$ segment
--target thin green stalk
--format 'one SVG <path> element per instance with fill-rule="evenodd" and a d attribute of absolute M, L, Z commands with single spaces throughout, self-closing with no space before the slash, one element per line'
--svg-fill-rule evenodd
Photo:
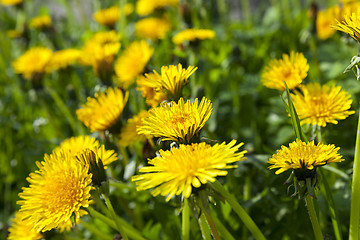
<path fill-rule="evenodd" d="M 208 226 L 211 232 L 214 239 L 216 240 L 220 240 L 220 236 L 219 235 L 211 214 L 210 208 L 208 202 L 208 196 L 204 191 L 200 191 L 199 196 L 199 203 L 201 211 L 204 215 L 208 224 Z"/>
<path fill-rule="evenodd" d="M 84 227 L 89 231 L 100 238 L 101 239 L 108 240 L 112 240 L 113 238 L 113 237 L 109 235 L 104 233 L 105 232 L 98 231 L 100 230 L 96 227 L 87 223 L 86 223 L 80 219 L 80 222 L 83 227 Z"/>
<path fill-rule="evenodd" d="M 232 235 L 226 228 L 219 219 L 215 216 L 213 216 L 213 218 L 215 225 L 216 225 L 219 232 L 223 238 L 223 239 L 230 240 L 235 240 L 235 239 Z"/>
<path fill-rule="evenodd" d="M 266 239 L 263 234 L 251 218 L 241 206 L 237 201 L 235 197 L 228 192 L 218 181 L 213 182 L 215 183 L 211 183 L 211 186 L 219 193 L 223 196 L 240 218 L 248 229 L 252 234 L 255 239 L 260 240 L 264 240 Z"/>
<path fill-rule="evenodd" d="M 312 198 L 308 193 L 305 198 L 306 205 L 308 210 L 309 217 L 311 221 L 315 237 L 316 240 L 323 240 L 323 235 L 318 221 L 314 206 Z"/>
<path fill-rule="evenodd" d="M 190 208 L 188 203 L 188 199 L 186 198 L 184 198 L 184 204 L 182 214 L 182 239 L 185 240 L 189 240 L 190 238 Z"/>
<path fill-rule="evenodd" d="M 124 229 L 127 234 L 131 239 L 138 240 L 145 240 L 140 232 L 125 221 L 119 217 L 117 219 L 122 226 L 124 226 Z M 118 228 L 117 227 L 114 221 L 106 216 L 100 213 L 91 207 L 87 208 L 87 209 L 91 215 L 92 216 L 100 220 L 105 223 L 111 227 L 116 230 Z"/>
<path fill-rule="evenodd" d="M 211 234 L 210 230 L 206 221 L 206 219 L 203 213 L 202 213 L 198 221 L 199 221 L 200 228 L 202 233 L 202 236 L 204 240 L 212 240 L 211 235 Z"/>
<path fill-rule="evenodd" d="M 124 240 L 128 240 L 127 234 L 124 231 L 121 225 L 118 220 L 118 218 L 114 210 L 110 200 L 104 193 L 103 196 L 107 205 L 108 208 L 114 220 L 117 227 L 118 232 L 119 232 Z"/>
<path fill-rule="evenodd" d="M 360 186 L 360 174 L 359 170 L 360 166 L 360 113 L 358 122 L 357 131 L 356 141 L 355 152 L 353 168 L 352 192 L 351 208 L 350 215 L 350 223 L 349 236 L 349 240 L 355 240 L 359 239 L 359 229 L 360 207 L 360 190 L 359 192 Z"/>
<path fill-rule="evenodd" d="M 247 26 L 251 26 L 252 25 L 252 21 L 251 17 L 253 13 L 253 11 L 251 11 L 250 5 L 250 1 L 248 0 L 241 0 L 241 7 L 243 11 L 242 10 L 243 18 L 245 19 L 243 19 Z"/>

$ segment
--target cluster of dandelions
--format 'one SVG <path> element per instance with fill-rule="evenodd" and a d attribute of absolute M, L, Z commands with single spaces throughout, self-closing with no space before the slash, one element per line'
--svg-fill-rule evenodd
<path fill-rule="evenodd" d="M 15 218 L 12 225 L 9 230 L 9 239 L 22 239 L 27 236 L 31 239 L 41 239 L 42 233 L 53 229 L 58 229 L 61 231 L 67 231 L 71 229 L 73 225 L 79 223 L 80 217 L 87 214 L 86 208 L 94 201 L 91 198 L 91 190 L 94 189 L 93 185 L 93 174 L 90 170 L 91 161 L 101 161 L 105 166 L 118 159 L 114 150 L 107 150 L 94 138 L 87 136 L 79 136 L 70 138 L 62 142 L 60 146 L 54 149 L 51 155 L 45 154 L 43 161 L 35 163 L 39 169 L 30 174 L 27 180 L 30 184 L 28 187 L 24 187 L 22 191 L 18 196 L 22 199 L 17 202 L 20 206 L 20 210 L 15 214 Z M 85 155 L 87 151 L 93 152 L 95 157 L 92 159 Z"/>

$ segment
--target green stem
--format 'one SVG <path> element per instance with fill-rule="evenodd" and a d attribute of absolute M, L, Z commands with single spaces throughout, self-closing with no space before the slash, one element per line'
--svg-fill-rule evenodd
<path fill-rule="evenodd" d="M 184 205 L 182 213 L 182 239 L 185 240 L 189 240 L 190 238 L 190 208 L 188 203 L 188 199 L 186 198 L 184 198 Z"/>
<path fill-rule="evenodd" d="M 119 217 L 117 219 L 122 226 L 124 226 L 124 229 L 127 234 L 131 239 L 138 240 L 145 240 L 140 232 L 125 221 Z M 114 229 L 117 229 L 117 227 L 114 221 L 106 216 L 100 213 L 91 207 L 87 208 L 87 209 L 91 215 L 92 216 L 100 220 L 108 225 Z"/>
<path fill-rule="evenodd" d="M 104 193 L 103 196 L 104 198 L 111 215 L 112 215 L 113 220 L 114 220 L 117 227 L 118 232 L 122 235 L 121 236 L 124 240 L 128 240 L 127 234 L 124 231 L 120 223 L 119 224 L 118 218 L 114 210 L 110 200 Z"/>
<path fill-rule="evenodd" d="M 260 240 L 264 240 L 266 239 L 263 234 L 251 218 L 241 206 L 237 201 L 235 197 L 231 194 L 216 180 L 214 183 L 211 183 L 211 186 L 219 193 L 223 196 L 240 218 L 252 234 L 255 239 Z"/>
<path fill-rule="evenodd" d="M 99 231 L 100 230 L 96 227 L 87 223 L 86 223 L 80 219 L 81 222 L 80 222 L 82 226 L 86 228 L 89 231 L 100 238 L 101 239 L 108 240 L 112 240 L 113 238 L 112 236 L 108 235 L 103 232 Z"/>
<path fill-rule="evenodd" d="M 199 223 L 202 234 L 203 239 L 206 240 L 212 240 L 211 235 L 211 234 L 210 230 L 206 221 L 206 219 L 203 213 L 202 213 L 199 219 Z"/>
<path fill-rule="evenodd" d="M 235 240 L 235 239 L 222 223 L 216 216 L 213 216 L 214 221 L 219 231 L 219 232 L 223 238 L 223 239 L 230 240 Z M 246 238 L 241 238 L 244 239 Z"/>
<path fill-rule="evenodd" d="M 350 223 L 349 236 L 349 240 L 355 240 L 359 239 L 359 229 L 360 207 L 360 190 L 359 192 L 360 186 L 360 174 L 359 170 L 360 166 L 360 113 L 358 122 L 357 131 L 356 141 L 355 152 L 353 168 L 352 192 L 351 208 L 350 215 Z"/>
<path fill-rule="evenodd" d="M 323 235 L 321 230 L 320 227 L 315 210 L 314 205 L 312 198 L 308 193 L 305 198 L 306 205 L 308 210 L 309 217 L 312 225 L 315 237 L 316 240 L 323 240 Z"/>
<path fill-rule="evenodd" d="M 199 204 L 201 211 L 204 215 L 208 224 L 208 226 L 211 231 L 212 235 L 215 240 L 220 240 L 220 237 L 218 233 L 217 229 L 213 220 L 211 214 L 210 208 L 208 202 L 208 197 L 205 191 L 200 191 L 198 201 L 199 199 Z"/>

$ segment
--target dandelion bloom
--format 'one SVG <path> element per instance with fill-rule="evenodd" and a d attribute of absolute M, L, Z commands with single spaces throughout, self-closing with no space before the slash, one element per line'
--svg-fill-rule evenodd
<path fill-rule="evenodd" d="M 172 40 L 176 45 L 180 45 L 181 44 L 185 41 L 195 41 L 199 40 L 212 39 L 215 37 L 215 33 L 213 30 L 205 29 L 186 29 L 176 34 L 172 39 Z"/>
<path fill-rule="evenodd" d="M 142 73 L 153 54 L 154 50 L 146 41 L 142 40 L 143 41 L 137 41 L 132 43 L 125 49 L 117 60 L 115 64 L 115 72 L 117 76 L 119 85 L 125 88 L 128 88 L 135 81 L 136 77 Z"/>
<path fill-rule="evenodd" d="M 67 67 L 71 65 L 80 60 L 80 59 L 82 55 L 82 51 L 77 49 L 62 49 L 64 50 L 59 50 L 53 53 L 53 54 L 46 68 L 50 71 L 62 69 Z"/>
<path fill-rule="evenodd" d="M 49 49 L 44 47 L 33 47 L 28 50 L 21 56 L 12 63 L 14 69 L 16 73 L 21 74 L 26 78 L 28 79 L 32 79 L 35 75 L 40 75 L 45 73 L 46 72 L 46 68 L 53 54 L 52 50 Z"/>
<path fill-rule="evenodd" d="M 149 115 L 148 111 L 144 110 L 143 110 L 138 114 L 136 115 L 129 119 L 128 119 L 127 123 L 122 129 L 120 135 L 119 145 L 124 147 L 129 146 L 133 146 L 135 142 L 140 141 L 144 142 L 150 136 L 146 136 L 142 134 L 138 134 L 136 130 L 138 127 L 142 126 L 142 119 L 148 116 Z"/>
<path fill-rule="evenodd" d="M 336 24 L 336 18 L 339 17 L 341 11 L 339 6 L 335 6 L 318 12 L 316 20 L 316 27 L 317 35 L 320 39 L 324 40 L 327 39 L 333 35 L 336 31 L 332 26 L 332 25 Z"/>
<path fill-rule="evenodd" d="M 356 13 L 353 12 L 351 15 L 345 15 L 344 17 L 344 21 L 340 22 L 338 21 L 337 25 L 334 25 L 334 28 L 337 30 L 344 32 L 349 35 L 358 42 L 360 43 L 360 15 Z"/>
<path fill-rule="evenodd" d="M 37 29 L 43 29 L 47 28 L 51 26 L 51 20 L 50 16 L 46 15 L 42 15 L 44 16 L 39 16 L 35 17 L 30 20 L 30 27 Z"/>
<path fill-rule="evenodd" d="M 296 53 L 292 51 L 290 55 L 284 54 L 282 59 L 272 59 L 266 67 L 261 77 L 263 84 L 267 87 L 272 89 L 285 90 L 285 86 L 284 82 L 286 82 L 288 88 L 292 89 L 299 85 L 306 76 L 309 69 L 309 66 L 306 59 L 302 53 Z"/>
<path fill-rule="evenodd" d="M 142 96 L 147 99 L 146 100 L 147 105 L 155 107 L 160 103 L 167 99 L 166 95 L 163 91 L 159 90 L 161 89 L 161 77 L 162 76 L 157 73 L 149 73 L 144 76 L 142 75 L 137 78 L 136 82 L 138 87 L 135 89 L 142 92 Z"/>
<path fill-rule="evenodd" d="M 72 216 L 75 216 L 75 223 L 79 222 L 81 216 L 88 213 L 82 208 L 88 207 L 91 202 L 90 197 L 91 184 L 92 180 L 92 174 L 88 172 L 90 167 L 73 158 L 69 152 L 63 151 L 44 156 L 44 161 L 36 163 L 39 169 L 33 173 L 31 173 L 27 179 L 31 186 L 23 188 L 23 192 L 18 195 L 22 199 L 16 203 L 21 205 L 20 211 L 24 219 L 27 219 L 29 223 L 33 225 L 34 230 L 38 232 L 43 231 L 47 231 L 56 228 L 61 231 L 70 230 L 72 223 Z"/>
<path fill-rule="evenodd" d="M 173 6 L 178 5 L 179 1 L 180 0 L 138 0 L 136 6 L 136 11 L 138 15 L 143 16 L 148 15 L 152 13 L 157 9 L 159 8 L 163 8 L 167 6 Z"/>
<path fill-rule="evenodd" d="M 294 169 L 296 175 L 296 172 L 306 171 L 310 171 L 317 168 L 315 167 L 326 165 L 327 163 L 340 162 L 344 160 L 341 157 L 337 152 L 340 148 L 337 148 L 333 145 L 325 145 L 322 143 L 314 144 L 314 141 L 307 143 L 300 141 L 302 140 L 297 139 L 297 140 L 289 144 L 289 148 L 282 146 L 280 150 L 269 159 L 268 163 L 272 165 L 268 168 L 271 169 L 280 168 L 274 173 L 279 174 L 289 169 Z"/>
<path fill-rule="evenodd" d="M 116 160 L 117 160 L 117 155 L 115 151 L 113 150 L 106 150 L 104 145 L 101 145 L 98 140 L 92 137 L 85 135 L 83 136 L 72 137 L 63 141 L 58 147 L 53 150 L 53 152 L 65 151 L 70 152 L 73 157 L 75 157 L 80 154 L 84 152 L 84 150 L 88 149 L 94 152 L 102 161 L 104 166 L 105 166 L 111 163 Z"/>
<path fill-rule="evenodd" d="M 153 196 L 161 195 L 163 196 L 168 195 L 165 201 L 169 201 L 173 196 L 182 194 L 185 198 L 189 198 L 192 192 L 192 187 L 198 188 L 203 184 L 210 182 L 214 182 L 216 176 L 224 176 L 228 174 L 225 169 L 234 168 L 238 165 L 227 165 L 235 162 L 240 161 L 245 159 L 244 155 L 246 151 L 238 152 L 243 143 L 236 144 L 236 139 L 227 144 L 223 143 L 212 146 L 203 142 L 189 145 L 180 145 L 179 148 L 173 148 L 169 151 L 159 150 L 159 156 L 149 160 L 149 166 L 143 167 L 140 170 L 141 173 L 148 173 L 134 176 L 131 178 L 137 185 L 137 190 L 144 190 L 154 188 L 152 192 Z"/>
<path fill-rule="evenodd" d="M 349 111 L 352 101 L 349 94 L 339 86 L 332 86 L 324 85 L 322 86 L 318 83 L 310 83 L 306 85 L 300 85 L 300 91 L 296 90 L 291 95 L 293 102 L 294 106 L 301 121 L 301 124 L 306 124 L 306 123 L 315 125 L 316 124 L 320 126 L 325 127 L 327 123 L 337 124 L 339 122 L 336 120 L 341 120 L 346 118 L 350 115 L 355 113 L 355 111 Z"/>
<path fill-rule="evenodd" d="M 139 134 L 151 135 L 155 137 L 160 137 L 164 140 L 178 141 L 184 143 L 190 143 L 192 138 L 198 135 L 200 131 L 210 116 L 212 111 L 212 105 L 211 101 L 203 97 L 199 105 L 197 99 L 192 104 L 188 99 L 184 104 L 184 100 L 182 97 L 177 103 L 173 101 L 170 103 L 163 103 L 158 107 L 149 110 L 149 117 L 144 118 L 142 121 L 142 125 L 137 130 Z"/>
<path fill-rule="evenodd" d="M 10 240 L 39 240 L 43 238 L 42 234 L 35 231 L 32 227 L 28 220 L 24 219 L 24 214 L 21 212 L 17 212 L 15 213 L 15 217 L 16 218 L 12 219 L 12 223 L 9 229 L 9 235 L 7 239 Z"/>
<path fill-rule="evenodd" d="M 141 38 L 159 39 L 163 39 L 171 28 L 171 25 L 168 19 L 163 18 L 159 18 L 149 17 L 150 18 L 145 18 L 140 20 L 136 22 L 135 27 L 135 35 Z"/>
<path fill-rule="evenodd" d="M 21 4 L 22 2 L 22 0 L 0 0 L 0 4 L 8 6 Z"/>
<path fill-rule="evenodd" d="M 108 8 L 100 10 L 96 12 L 95 12 L 93 16 L 96 21 L 97 22 L 102 25 L 110 27 L 113 27 L 119 19 L 120 17 L 121 12 L 120 8 L 116 6 L 113 6 Z"/>
<path fill-rule="evenodd" d="M 124 95 L 121 89 L 117 88 L 113 88 L 109 87 L 105 92 L 96 93 L 94 98 L 88 97 L 86 104 L 83 104 L 81 109 L 78 109 L 76 112 L 78 119 L 83 122 L 85 126 L 89 128 L 93 132 L 98 131 L 102 131 L 110 128 L 117 122 L 120 117 L 127 102 L 128 98 L 128 91 Z"/>
<path fill-rule="evenodd" d="M 96 74 L 100 74 L 103 72 L 113 72 L 113 62 L 116 55 L 120 49 L 121 44 L 120 43 L 121 35 L 113 30 L 112 31 L 98 32 L 90 39 L 86 41 L 83 50 L 83 55 L 81 59 L 80 58 L 80 63 L 92 66 Z"/>

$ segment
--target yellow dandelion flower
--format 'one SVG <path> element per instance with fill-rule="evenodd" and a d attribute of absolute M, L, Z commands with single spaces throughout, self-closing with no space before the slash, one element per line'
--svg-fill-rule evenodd
<path fill-rule="evenodd" d="M 108 129 L 114 125 L 118 120 L 121 115 L 126 104 L 128 99 L 128 91 L 124 95 L 121 89 L 109 87 L 105 92 L 97 93 L 95 94 L 95 98 L 88 97 L 86 104 L 83 104 L 81 109 L 78 109 L 76 112 L 78 119 L 83 122 L 85 126 L 89 128 L 93 132 L 98 131 L 102 131 Z"/>
<path fill-rule="evenodd" d="M 118 52 L 120 48 L 121 44 L 120 43 L 121 35 L 113 30 L 111 31 L 101 32 L 97 32 L 92 38 L 86 41 L 83 50 L 83 54 L 81 60 L 80 58 L 80 63 L 92 66 L 96 74 L 99 74 L 103 72 L 113 72 L 113 63 L 115 56 Z"/>
<path fill-rule="evenodd" d="M 337 148 L 333 145 L 325 145 L 322 143 L 314 144 L 314 141 L 307 143 L 300 141 L 302 140 L 297 139 L 297 140 L 289 144 L 289 148 L 282 146 L 280 150 L 269 159 L 268 163 L 272 164 L 268 169 L 280 168 L 274 173 L 279 174 L 289 169 L 294 169 L 296 173 L 302 170 L 306 171 L 315 169 L 320 166 L 326 165 L 327 163 L 340 162 L 344 160 L 341 157 L 337 152 L 340 148 Z"/>
<path fill-rule="evenodd" d="M 199 40 L 212 39 L 215 37 L 215 33 L 213 30 L 205 29 L 186 29 L 176 34 L 172 39 L 172 40 L 176 45 L 180 45 L 181 44 L 185 41 L 195 41 Z"/>
<path fill-rule="evenodd" d="M 138 15 L 143 16 L 148 15 L 152 13 L 157 9 L 159 8 L 163 8 L 167 6 L 174 6 L 178 5 L 179 1 L 180 0 L 155 0 L 157 1 L 151 0 L 138 0 L 136 6 L 136 11 Z"/>
<path fill-rule="evenodd" d="M 155 107 L 160 103 L 167 99 L 167 97 L 165 93 L 161 91 L 160 92 L 161 86 L 161 77 L 162 76 L 157 73 L 148 73 L 150 74 L 145 74 L 145 76 L 142 75 L 137 78 L 136 82 L 138 86 L 136 89 L 137 90 L 142 92 L 142 96 L 147 99 L 146 100 L 147 105 Z"/>
<path fill-rule="evenodd" d="M 104 166 L 108 165 L 113 162 L 117 160 L 117 153 L 113 150 L 106 150 L 104 145 L 100 145 L 99 141 L 96 139 L 92 137 L 85 135 L 84 136 L 72 137 L 65 140 L 56 148 L 52 151 L 55 152 L 66 151 L 70 152 L 73 157 L 75 157 L 80 154 L 84 152 L 84 150 L 88 149 L 94 152 L 102 161 Z"/>
<path fill-rule="evenodd" d="M 140 75 L 144 70 L 146 66 L 153 54 L 154 50 L 146 41 L 142 40 L 142 41 L 133 42 L 125 49 L 115 63 L 115 72 L 117 76 L 119 85 L 125 88 L 128 88 L 135 81 L 136 77 Z"/>
<path fill-rule="evenodd" d="M 133 146 L 135 142 L 140 141 L 144 142 L 147 138 L 151 138 L 151 137 L 143 135 L 144 134 L 138 134 L 136 130 L 137 130 L 138 127 L 142 126 L 142 119 L 149 116 L 149 112 L 145 110 L 143 110 L 138 114 L 136 115 L 129 119 L 128 119 L 127 123 L 122 129 L 120 135 L 120 139 L 118 143 L 119 145 L 124 147 L 129 146 Z"/>
<path fill-rule="evenodd" d="M 135 25 L 135 35 L 141 38 L 159 39 L 163 39 L 171 28 L 171 25 L 168 19 L 160 18 L 148 17 L 150 18 L 145 18 L 138 21 Z"/>
<path fill-rule="evenodd" d="M 139 134 L 151 135 L 155 137 L 160 137 L 164 140 L 178 141 L 184 143 L 190 143 L 193 137 L 197 137 L 200 131 L 203 127 L 210 116 L 212 111 L 212 105 L 211 101 L 203 97 L 199 105 L 197 99 L 192 104 L 188 99 L 184 104 L 184 100 L 182 97 L 177 103 L 173 101 L 170 103 L 163 103 L 158 107 L 149 110 L 149 117 L 142 119 L 142 126 L 138 127 L 137 130 Z"/>
<path fill-rule="evenodd" d="M 79 161 L 75 160 L 69 152 L 62 151 L 49 155 L 45 154 L 43 162 L 36 162 L 39 169 L 33 173 L 31 173 L 27 179 L 31 186 L 23 188 L 23 192 L 18 195 L 22 199 L 16 203 L 22 206 L 19 211 L 23 214 L 23 218 L 27 220 L 32 225 L 34 230 L 38 232 L 43 231 L 47 231 L 56 228 L 62 230 L 69 230 L 72 225 L 71 217 L 75 216 L 75 223 L 79 222 L 81 216 L 88 213 L 83 208 L 88 207 L 91 202 L 90 195 L 92 176 L 89 172 L 89 166 L 85 165 Z"/>
<path fill-rule="evenodd" d="M 13 5 L 17 5 L 22 3 L 22 0 L 0 0 L 0 3 L 3 5 L 9 6 Z"/>
<path fill-rule="evenodd" d="M 332 26 L 337 30 L 344 32 L 349 35 L 358 42 L 360 43 L 360 15 L 356 13 L 353 12 L 351 15 L 345 15 L 344 17 L 344 21 L 340 22 L 338 20 L 337 25 Z"/>
<path fill-rule="evenodd" d="M 47 66 L 47 70 L 50 71 L 56 70 L 68 67 L 76 62 L 80 59 L 82 55 L 82 51 L 81 50 L 73 49 L 65 49 L 63 50 L 59 50 L 53 53 L 53 54 Z"/>
<path fill-rule="evenodd" d="M 168 98 L 176 100 L 181 96 L 183 87 L 188 83 L 188 79 L 197 69 L 197 67 L 190 66 L 186 69 L 185 70 L 179 62 L 178 66 L 173 65 L 167 66 L 163 66 L 161 69 L 161 83 L 160 83 L 162 92 L 163 91 L 167 93 Z M 156 74 L 156 71 L 153 72 Z"/>
<path fill-rule="evenodd" d="M 324 40 L 327 39 L 333 35 L 336 31 L 332 26 L 332 25 L 336 24 L 336 17 L 340 15 L 341 10 L 339 6 L 335 6 L 318 12 L 316 20 L 316 27 L 317 35 L 320 39 Z"/>
<path fill-rule="evenodd" d="M 134 12 L 134 5 L 131 3 L 126 3 L 124 7 L 123 6 L 122 11 L 125 15 L 126 16 L 127 16 Z"/>
<path fill-rule="evenodd" d="M 30 27 L 41 30 L 47 28 L 51 26 L 51 20 L 50 16 L 46 15 L 42 15 L 44 16 L 39 16 L 35 17 L 30 20 Z"/>
<path fill-rule="evenodd" d="M 356 1 L 347 1 L 349 2 L 345 2 L 342 4 L 342 8 L 340 14 L 335 18 L 340 22 L 341 22 L 345 20 L 345 16 L 351 16 L 353 12 L 354 13 L 359 14 L 360 8 L 360 2 Z"/>
<path fill-rule="evenodd" d="M 39 240 L 43 238 L 42 234 L 35 231 L 32 227 L 28 220 L 24 219 L 24 214 L 21 212 L 17 212 L 15 213 L 15 217 L 16 218 L 12 219 L 12 223 L 9 229 L 9 235 L 7 239 L 10 240 Z"/>
<path fill-rule="evenodd" d="M 28 50 L 21 56 L 12 63 L 14 69 L 16 73 L 21 74 L 25 77 L 25 78 L 30 79 L 34 77 L 34 75 L 40 75 L 46 72 L 46 68 L 53 54 L 52 50 L 49 49 L 44 47 L 33 47 Z"/>
<path fill-rule="evenodd" d="M 286 89 L 284 83 L 285 81 L 289 89 L 292 89 L 299 85 L 306 76 L 309 69 L 309 66 L 306 59 L 302 53 L 296 53 L 292 51 L 290 55 L 284 54 L 282 59 L 272 59 L 266 67 L 261 77 L 263 84 L 267 87 L 272 89 L 276 89 L 284 91 Z"/>
<path fill-rule="evenodd" d="M 108 8 L 100 10 L 94 13 L 93 17 L 99 24 L 110 27 L 113 27 L 119 19 L 120 17 L 121 12 L 120 8 L 116 6 L 113 6 Z"/>
<path fill-rule="evenodd" d="M 167 196 L 166 201 L 169 201 L 173 196 L 182 194 L 185 198 L 189 198 L 192 192 L 192 188 L 198 188 L 203 184 L 210 182 L 214 182 L 216 176 L 223 176 L 227 175 L 226 169 L 238 167 L 235 165 L 227 165 L 245 159 L 244 155 L 246 151 L 238 152 L 243 143 L 236 144 L 236 140 L 233 140 L 227 144 L 223 143 L 212 146 L 203 142 L 189 145 L 180 145 L 179 148 L 172 148 L 171 151 L 159 151 L 159 156 L 149 160 L 149 165 L 140 169 L 141 173 L 148 173 L 134 176 L 131 178 L 137 185 L 137 190 L 144 190 L 154 188 L 152 195 L 156 196 L 158 195 Z"/>
<path fill-rule="evenodd" d="M 346 118 L 350 115 L 355 113 L 355 111 L 349 111 L 352 103 L 351 97 L 345 90 L 341 90 L 341 86 L 332 86 L 324 85 L 322 86 L 318 83 L 310 83 L 306 85 L 300 85 L 300 91 L 296 90 L 291 95 L 293 102 L 294 106 L 301 121 L 301 124 L 316 124 L 320 126 L 325 127 L 327 123 L 337 124 L 339 122 L 336 120 L 341 120 Z"/>

